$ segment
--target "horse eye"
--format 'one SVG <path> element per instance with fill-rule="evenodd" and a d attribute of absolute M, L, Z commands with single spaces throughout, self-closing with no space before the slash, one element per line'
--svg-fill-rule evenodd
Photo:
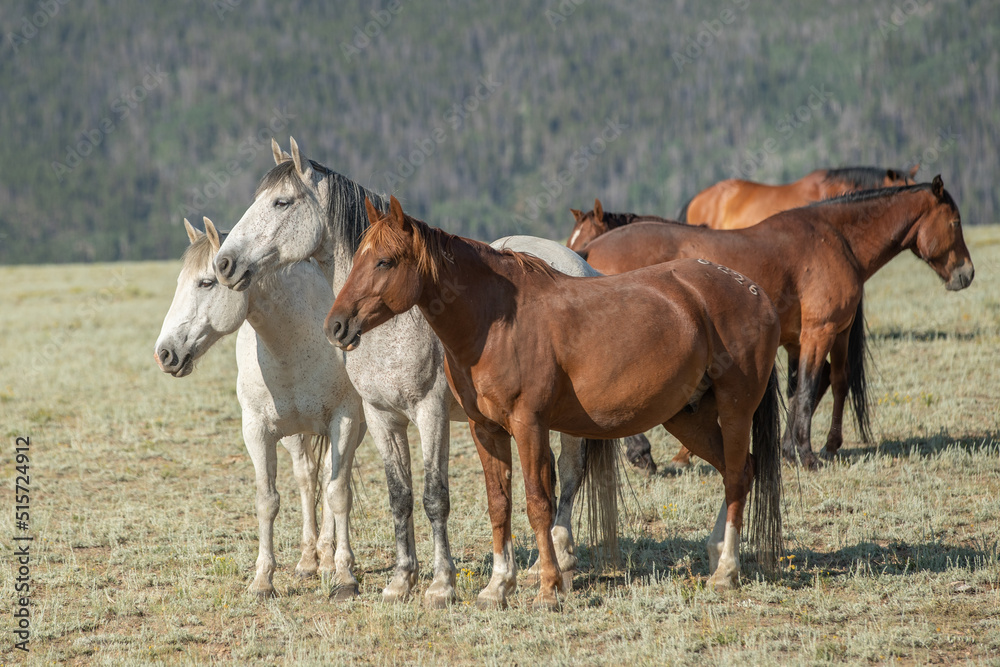
<path fill-rule="evenodd" d="M 378 260 L 376 264 L 376 268 L 389 268 L 391 265 L 391 260 L 386 258 Z"/>
<path fill-rule="evenodd" d="M 204 279 L 199 282 L 199 287 L 204 288 L 208 288 L 212 287 L 216 284 L 216 280 Z"/>
<path fill-rule="evenodd" d="M 281 198 L 275 199 L 274 206 L 277 208 L 283 208 L 287 207 L 290 203 L 290 199 Z"/>

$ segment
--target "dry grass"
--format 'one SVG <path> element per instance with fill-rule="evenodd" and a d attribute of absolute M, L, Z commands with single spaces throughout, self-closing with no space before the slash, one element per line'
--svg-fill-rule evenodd
<path fill-rule="evenodd" d="M 278 599 L 261 603 L 246 594 L 257 549 L 252 466 L 241 445 L 232 338 L 220 344 L 189 379 L 176 380 L 158 372 L 151 348 L 173 291 L 178 263 L 0 268 L 0 426 L 4 439 L 0 462 L 6 508 L 13 504 L 14 437 L 32 437 L 31 532 L 36 535 L 31 662 L 120 665 L 157 663 L 474 664 L 623 664 L 925 663 L 964 660 L 996 664 L 1000 649 L 1000 252 L 1000 227 L 971 229 L 967 235 L 978 270 L 975 284 L 963 293 L 946 293 L 933 273 L 910 255 L 897 259 L 870 283 L 867 302 L 874 354 L 877 446 L 848 441 L 843 458 L 812 475 L 785 468 L 788 559 L 778 581 L 748 580 L 738 593 L 720 596 L 702 588 L 708 573 L 703 545 L 722 494 L 716 474 L 702 465 L 679 476 L 630 477 L 637 501 L 622 536 L 625 570 L 598 576 L 584 565 L 561 614 L 533 612 L 526 607 L 534 591 L 522 589 L 508 612 L 481 612 L 470 604 L 490 573 L 490 536 L 478 459 L 464 426 L 453 435 L 451 530 L 462 603 L 446 611 L 424 611 L 418 602 L 386 607 L 378 595 L 391 574 L 394 546 L 381 465 L 368 443 L 360 451 L 354 542 L 363 599 L 340 607 L 327 601 L 324 582 L 297 580 L 292 571 L 298 556 L 299 511 L 287 454 L 279 454 L 279 483 L 283 504 L 276 529 Z M 532 550 L 521 497 L 514 521 L 522 566 Z M 425 566 L 429 561 L 429 531 L 417 493 L 418 546 Z M 13 512 L 0 516 L 0 547 L 13 552 Z M 653 431 L 654 456 L 660 463 L 673 454 L 673 442 Z M 816 417 L 814 447 L 820 446 L 828 422 L 829 398 Z M 0 648 L 4 662 L 24 662 L 5 631 Z M 13 596 L 13 567 L 0 568 L 0 585 L 7 600 Z"/>

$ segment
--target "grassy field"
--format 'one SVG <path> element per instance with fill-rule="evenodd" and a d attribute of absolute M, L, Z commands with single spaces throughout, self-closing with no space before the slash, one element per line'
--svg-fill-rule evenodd
<path fill-rule="evenodd" d="M 785 466 L 787 558 L 776 581 L 749 580 L 734 594 L 719 595 L 704 588 L 708 564 L 703 545 L 721 497 L 721 482 L 705 464 L 676 476 L 629 477 L 636 496 L 622 527 L 625 568 L 601 576 L 590 570 L 588 549 L 562 613 L 532 612 L 527 605 L 535 591 L 523 587 L 507 612 L 480 612 L 473 604 L 490 571 L 490 534 L 478 457 L 464 425 L 453 432 L 451 537 L 458 568 L 461 603 L 445 611 L 425 611 L 419 601 L 387 607 L 379 597 L 395 562 L 392 529 L 381 463 L 368 441 L 359 453 L 354 541 L 363 598 L 344 605 L 330 603 L 325 582 L 296 579 L 300 513 L 287 453 L 279 452 L 279 485 L 283 506 L 276 525 L 277 599 L 261 602 L 246 593 L 256 555 L 253 471 L 241 441 L 233 337 L 217 345 L 191 377 L 179 381 L 159 373 L 151 349 L 173 292 L 179 262 L 78 266 L 0 267 L 0 487 L 3 609 L 12 609 L 14 596 L 14 448 L 16 436 L 31 437 L 32 616 L 30 654 L 12 650 L 11 615 L 4 614 L 0 661 L 5 664 L 442 664 L 754 664 L 1000 662 L 1000 231 L 998 226 L 968 229 L 967 237 L 978 273 L 965 292 L 947 293 L 933 272 L 907 252 L 870 281 L 866 302 L 873 349 L 876 445 L 860 445 L 849 430 L 842 458 L 812 474 Z M 515 471 L 515 532 L 522 566 L 532 554 L 519 472 Z M 426 587 L 430 547 L 429 528 L 417 494 L 416 525 Z M 675 443 L 657 431 L 649 433 L 660 464 L 672 456 Z M 823 443 L 831 406 L 827 397 L 815 419 L 814 449 Z"/>

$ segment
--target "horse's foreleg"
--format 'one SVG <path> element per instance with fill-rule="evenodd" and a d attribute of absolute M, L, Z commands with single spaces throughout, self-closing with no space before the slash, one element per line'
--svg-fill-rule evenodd
<path fill-rule="evenodd" d="M 523 474 L 528 518 L 539 549 L 539 567 L 540 571 L 539 592 L 534 601 L 536 607 L 551 609 L 559 607 L 558 593 L 564 590 L 563 581 L 557 560 L 552 534 L 553 520 L 555 516 L 552 459 L 547 425 L 515 420 L 514 426 L 517 430 L 513 434 L 517 446 Z"/>
<path fill-rule="evenodd" d="M 417 418 L 423 452 L 424 474 L 424 507 L 431 524 L 434 541 L 433 580 L 424 597 L 425 605 L 432 608 L 442 608 L 457 600 L 456 583 L 456 569 L 451 555 L 447 527 L 450 510 L 450 501 L 448 477 L 450 423 L 448 413 L 442 410 L 440 404 L 436 404 L 426 415 L 422 414 Z"/>
<path fill-rule="evenodd" d="M 419 566 L 416 553 L 413 516 L 413 497 L 410 456 L 407 429 L 408 419 L 392 412 L 384 411 L 367 404 L 365 408 L 368 425 L 383 462 L 389 494 L 390 505 L 394 521 L 396 545 L 396 566 L 393 577 L 381 594 L 386 602 L 399 602 L 407 600 L 417 582 Z"/>
<path fill-rule="evenodd" d="M 820 454 L 826 458 L 832 458 L 843 443 L 843 418 L 845 401 L 848 393 L 847 364 L 850 329 L 837 336 L 830 354 L 829 375 L 829 383 L 832 388 L 833 398 L 833 411 L 830 429 L 824 450 Z"/>
<path fill-rule="evenodd" d="M 511 535 L 511 474 L 512 466 L 510 436 L 497 427 L 493 430 L 470 420 L 471 431 L 483 466 L 493 538 L 493 573 L 489 583 L 478 596 L 477 605 L 481 608 L 507 608 L 507 597 L 516 589 L 516 565 Z"/>
<path fill-rule="evenodd" d="M 316 471 L 319 464 L 316 455 L 309 446 L 311 437 L 303 434 L 299 434 L 281 439 L 282 444 L 290 454 L 294 475 L 299 489 L 302 514 L 301 558 L 295 569 L 296 574 L 301 577 L 314 576 L 318 570 L 317 547 L 316 493 L 317 479 Z"/>
<path fill-rule="evenodd" d="M 350 485 L 354 456 L 363 433 L 363 421 L 360 416 L 360 411 L 353 405 L 351 409 L 343 408 L 330 420 L 330 482 L 327 488 L 327 504 L 335 520 L 336 538 L 336 548 L 334 559 L 336 568 L 330 597 L 334 600 L 343 600 L 353 598 L 359 594 L 359 585 L 352 572 L 355 560 L 350 543 L 350 513 L 353 499 Z"/>
<path fill-rule="evenodd" d="M 258 538 L 259 544 L 255 578 L 248 589 L 260 597 L 273 597 L 275 593 L 272 580 L 276 565 L 273 548 L 273 525 L 278 512 L 280 500 L 275 484 L 277 462 L 276 451 L 278 436 L 254 420 L 244 420 L 243 432 L 245 444 L 254 466 L 256 487 L 256 511 L 258 523 Z"/>

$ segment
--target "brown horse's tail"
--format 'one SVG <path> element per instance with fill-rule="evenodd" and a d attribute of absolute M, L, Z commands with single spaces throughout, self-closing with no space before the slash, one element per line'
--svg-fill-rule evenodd
<path fill-rule="evenodd" d="M 694 198 L 694 196 L 684 203 L 678 214 L 678 221 L 686 224 L 688 223 L 687 216 L 688 209 Z"/>
<path fill-rule="evenodd" d="M 855 317 L 849 335 L 847 365 L 847 371 L 848 389 L 858 431 L 861 441 L 867 444 L 873 441 L 870 418 L 870 405 L 868 393 L 868 383 L 866 375 L 866 367 L 870 354 L 867 348 L 867 325 L 865 320 L 862 296 L 858 304 Z"/>
<path fill-rule="evenodd" d="M 754 481 L 749 511 L 749 534 L 755 550 L 758 563 L 767 572 L 775 572 L 783 549 L 781 510 L 781 493 L 780 414 L 784 407 L 779 388 L 776 369 L 772 369 L 766 391 L 753 416 L 752 429 L 752 450 L 754 466 Z"/>
<path fill-rule="evenodd" d="M 607 566 L 616 567 L 620 566 L 620 552 L 618 538 L 618 499 L 619 493 L 621 440 L 607 440 L 583 439 L 582 444 L 584 451 L 584 481 L 587 500 L 587 516 L 592 546 L 596 562 Z"/>

